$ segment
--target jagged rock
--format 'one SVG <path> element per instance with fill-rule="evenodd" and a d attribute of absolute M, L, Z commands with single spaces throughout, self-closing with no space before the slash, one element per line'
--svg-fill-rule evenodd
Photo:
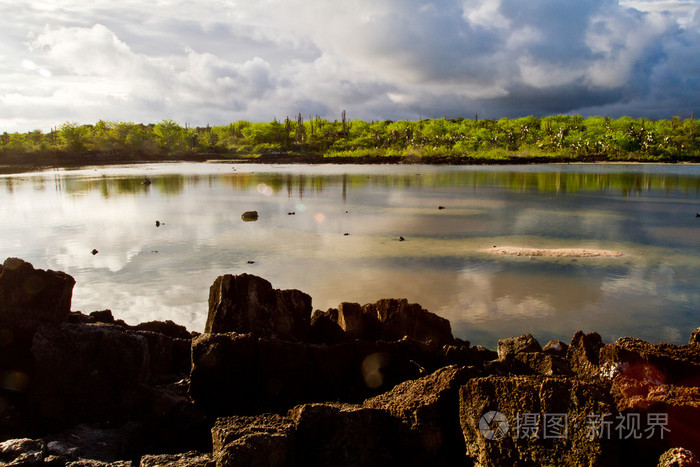
<path fill-rule="evenodd" d="M 692 451 L 682 448 L 677 447 L 668 450 L 660 456 L 657 466 L 660 467 L 700 467 L 700 459 L 697 458 Z"/>
<path fill-rule="evenodd" d="M 689 344 L 691 345 L 695 344 L 696 345 L 700 345 L 700 327 L 695 329 L 691 332 L 691 334 L 689 340 Z"/>
<path fill-rule="evenodd" d="M 599 352 L 603 345 L 602 340 L 599 334 L 594 332 L 585 335 L 582 331 L 577 331 L 574 335 L 567 351 L 566 357 L 569 363 L 571 369 L 579 378 L 590 378 L 599 376 L 600 372 L 599 363 Z"/>
<path fill-rule="evenodd" d="M 344 302 L 339 305 L 337 311 L 337 323 L 340 327 L 350 339 L 357 339 L 369 341 L 378 340 L 380 324 L 377 314 L 374 310 L 364 310 L 359 304 Z"/>
<path fill-rule="evenodd" d="M 378 338 L 385 341 L 399 340 L 405 336 L 420 341 L 432 341 L 437 346 L 441 347 L 454 342 L 449 321 L 424 309 L 418 304 L 409 304 L 406 299 L 382 299 L 373 304 L 363 305 L 363 313 L 376 316 L 380 324 Z"/>
<path fill-rule="evenodd" d="M 110 324 L 114 323 L 115 319 L 114 318 L 111 310 L 107 309 L 100 311 L 95 311 L 90 313 L 89 316 L 92 322 L 97 322 Z"/>
<path fill-rule="evenodd" d="M 643 436 L 643 442 L 636 443 L 629 448 L 632 454 L 640 459 L 657 458 L 661 452 L 672 447 L 683 447 L 696 452 L 700 451 L 700 427 L 697 422 L 700 418 L 700 386 L 696 381 L 694 386 L 682 386 L 666 383 L 664 373 L 649 363 L 639 363 L 634 365 L 628 366 L 613 378 L 611 388 L 611 393 L 620 412 L 635 414 L 641 421 L 640 431 L 653 430 L 650 436 Z M 661 422 L 658 427 L 648 427 L 650 418 Z"/>
<path fill-rule="evenodd" d="M 148 350 L 148 362 L 150 381 L 153 384 L 158 384 L 165 383 L 181 379 L 187 377 L 191 368 L 191 339 L 185 339 L 173 338 L 159 333 L 147 331 L 136 331 L 134 334 L 142 336 L 146 339 Z"/>
<path fill-rule="evenodd" d="M 316 320 L 322 323 L 329 320 L 335 322 L 344 333 L 347 339 L 356 339 L 366 341 L 373 341 L 377 340 L 390 341 L 400 340 L 404 337 L 426 342 L 430 341 L 436 347 L 453 344 L 455 341 L 452 335 L 449 321 L 434 314 L 424 309 L 418 304 L 409 304 L 406 299 L 382 299 L 374 303 L 361 306 L 356 303 L 342 302 L 337 309 L 331 309 L 326 312 L 317 312 Z M 338 342 L 340 338 L 334 336 L 334 341 Z M 329 327 L 326 323 L 321 325 Z M 319 340 L 318 336 L 314 339 Z"/>
<path fill-rule="evenodd" d="M 20 439 L 12 439 L 0 443 L 0 465 L 15 466 L 25 466 L 41 464 L 46 456 L 46 446 L 44 442 L 40 440 L 34 440 L 26 438 Z"/>
<path fill-rule="evenodd" d="M 469 380 L 460 390 L 460 417 L 467 455 L 479 464 L 495 466 L 530 465 L 617 465 L 617 445 L 612 439 L 589 437 L 592 432 L 589 415 L 602 415 L 616 412 L 613 402 L 603 383 L 599 382 L 537 376 L 522 376 L 502 377 L 491 376 Z"/>
<path fill-rule="evenodd" d="M 560 340 L 551 340 L 544 346 L 543 351 L 559 357 L 566 358 L 569 345 Z"/>
<path fill-rule="evenodd" d="M 309 337 L 309 343 L 331 345 L 348 342 L 349 338 L 343 330 L 338 324 L 338 309 L 331 309 L 325 312 L 318 310 L 315 311 L 311 318 Z"/>
<path fill-rule="evenodd" d="M 364 407 L 384 410 L 407 426 L 416 435 L 416 453 L 421 460 L 414 459 L 416 464 L 436 463 L 440 465 L 463 465 L 466 461 L 464 439 L 461 432 L 459 420 L 459 388 L 472 377 L 478 375 L 478 371 L 475 367 L 461 368 L 450 365 L 420 379 L 407 381 L 398 385 L 388 392 L 367 400 L 363 403 Z"/>
<path fill-rule="evenodd" d="M 296 458 L 296 449 L 294 431 L 294 421 L 290 418 L 275 414 L 264 414 L 259 416 L 246 417 L 238 416 L 219 418 L 212 429 L 213 455 L 216 465 L 232 467 L 239 466 L 292 466 L 297 465 Z"/>
<path fill-rule="evenodd" d="M 29 263 L 17 258 L 7 258 L 0 268 L 0 329 L 13 331 L 18 330 L 34 330 L 42 323 L 61 323 L 67 320 L 70 310 L 72 291 L 75 281 L 72 277 L 62 272 L 36 269 Z"/>
<path fill-rule="evenodd" d="M 622 337 L 612 344 L 606 345 L 599 350 L 599 361 L 602 376 L 611 378 L 623 372 L 635 371 L 635 367 L 652 368 L 660 383 L 694 386 L 700 384 L 700 346 L 692 345 L 677 346 L 665 343 L 657 344 L 650 344 L 640 339 L 628 337 Z"/>
<path fill-rule="evenodd" d="M 541 352 L 542 348 L 536 339 L 530 334 L 526 334 L 521 336 L 499 340 L 497 346 L 498 359 L 503 361 L 512 360 L 516 354 L 526 352 Z"/>
<path fill-rule="evenodd" d="M 97 460 L 91 459 L 80 459 L 76 461 L 65 463 L 65 467 L 134 467 L 133 461 L 117 461 L 105 462 Z"/>
<path fill-rule="evenodd" d="M 559 356 L 543 352 L 522 352 L 515 354 L 513 362 L 513 368 L 515 372 L 525 374 L 538 374 L 547 376 L 564 375 L 568 375 L 572 374 L 567 361 Z"/>
<path fill-rule="evenodd" d="M 345 404 L 306 404 L 290 410 L 290 416 L 296 425 L 297 459 L 298 465 L 377 466 L 407 465 L 411 463 L 412 446 L 407 442 L 410 437 L 405 436 L 406 430 L 399 421 L 383 410 Z"/>
<path fill-rule="evenodd" d="M 250 333 L 259 337 L 267 337 L 288 340 L 306 341 L 308 337 L 312 307 L 310 296 L 297 290 L 274 290 L 268 281 L 253 275 L 242 274 L 237 276 L 231 275 L 219 276 L 210 288 L 209 301 L 209 310 L 205 329 L 205 333 L 223 333 L 227 332 Z"/>
<path fill-rule="evenodd" d="M 164 321 L 150 321 L 137 324 L 134 328 L 139 331 L 147 331 L 156 333 L 173 338 L 180 339 L 192 339 L 192 334 L 184 326 L 177 324 L 170 320 Z"/>
<path fill-rule="evenodd" d="M 214 467 L 216 464 L 211 454 L 192 451 L 184 453 L 175 454 L 145 455 L 141 457 L 140 463 L 140 467 Z"/>
<path fill-rule="evenodd" d="M 134 414 L 142 385 L 148 382 L 148 345 L 145 337 L 132 334 L 117 326 L 90 324 L 66 324 L 58 326 L 42 325 L 35 334 L 31 350 L 36 362 L 36 371 L 29 390 L 29 402 L 37 423 L 60 426 L 95 420 L 119 420 Z"/>
<path fill-rule="evenodd" d="M 388 389 L 401 382 L 421 376 L 421 371 L 433 371 L 440 366 L 439 354 L 434 354 L 426 344 L 408 339 L 396 342 L 368 342 L 358 341 L 329 346 L 256 338 L 250 335 L 228 334 L 203 334 L 192 341 L 192 369 L 190 375 L 190 395 L 196 403 L 209 413 L 217 415 L 248 414 L 258 411 L 283 410 L 304 402 L 331 400 L 356 401 Z"/>
<path fill-rule="evenodd" d="M 462 341 L 455 338 L 455 344 L 442 346 L 442 360 L 444 365 L 458 365 L 462 366 L 479 365 L 497 358 L 497 353 L 481 346 L 470 346 L 469 342 Z"/>

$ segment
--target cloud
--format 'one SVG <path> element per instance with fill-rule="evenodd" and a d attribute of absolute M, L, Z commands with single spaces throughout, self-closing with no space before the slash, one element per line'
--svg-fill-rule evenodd
<path fill-rule="evenodd" d="M 298 113 L 335 118 L 346 108 L 351 118 L 376 119 L 482 115 L 492 117 L 569 113 L 642 116 L 656 119 L 687 114 L 700 104 L 700 2 L 696 0 L 631 0 L 620 3 L 613 0 L 576 0 L 565 3 L 554 0 L 446 0 L 438 3 L 421 0 L 349 0 L 345 2 L 270 0 L 259 2 L 156 2 L 146 7 L 135 1 L 118 2 L 65 0 L 49 3 L 35 0 L 19 3 L 0 0 L 4 14 L 0 22 L 0 38 L 6 46 L 0 66 L 0 128 L 27 130 L 73 120 L 88 123 L 100 118 L 147 122 L 170 117 L 196 124 L 220 124 L 239 119 L 264 120 Z M 36 65 L 33 69 L 22 66 L 24 60 Z"/>

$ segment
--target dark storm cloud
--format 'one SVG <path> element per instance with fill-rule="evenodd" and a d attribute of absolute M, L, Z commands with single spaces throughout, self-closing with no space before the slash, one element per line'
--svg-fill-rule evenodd
<path fill-rule="evenodd" d="M 569 113 L 663 117 L 687 114 L 700 106 L 700 1 L 547 0 L 447 0 L 432 3 L 418 0 L 348 0 L 340 3 L 317 0 L 267 0 L 258 2 L 200 1 L 121 2 L 68 0 L 15 2 L 0 0 L 0 38 L 5 47 L 0 52 L 0 130 L 44 128 L 69 120 L 88 123 L 98 119 L 144 121 L 172 118 L 194 124 L 219 124 L 239 119 L 264 120 L 299 113 L 334 118 L 345 108 L 352 118 L 379 119 L 482 115 L 492 117 Z"/>

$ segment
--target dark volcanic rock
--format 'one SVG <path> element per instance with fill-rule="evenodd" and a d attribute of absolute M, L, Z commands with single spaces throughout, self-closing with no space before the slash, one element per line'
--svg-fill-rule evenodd
<path fill-rule="evenodd" d="M 16 258 L 8 258 L 0 268 L 0 328 L 3 332 L 19 330 L 32 330 L 42 323 L 60 323 L 66 321 L 70 312 L 70 306 L 73 288 L 75 281 L 72 277 L 64 273 L 48 270 L 34 269 L 31 264 Z"/>
<path fill-rule="evenodd" d="M 143 336 L 146 340 L 148 349 L 148 357 L 149 379 L 152 384 L 160 384 L 173 381 L 187 377 L 191 368 L 191 339 L 185 339 L 173 338 L 163 334 L 149 331 L 135 331 L 135 335 Z"/>
<path fill-rule="evenodd" d="M 352 303 L 344 302 L 339 305 L 337 311 L 337 324 L 345 333 L 349 339 L 356 339 L 370 341 L 378 340 L 379 334 L 380 323 L 375 310 L 367 311 L 363 310 L 363 307 L 356 303 Z"/>
<path fill-rule="evenodd" d="M 700 345 L 700 327 L 695 329 L 691 332 L 691 334 L 689 340 L 689 344 L 691 344 Z"/>
<path fill-rule="evenodd" d="M 332 345 L 346 342 L 350 339 L 338 324 L 338 309 L 332 309 L 324 312 L 317 310 L 312 314 L 310 327 L 309 338 L 309 343 Z"/>
<path fill-rule="evenodd" d="M 190 451 L 185 453 L 175 454 L 145 455 L 141 457 L 139 467 L 214 467 L 216 464 L 210 453 L 202 453 L 194 451 Z"/>
<path fill-rule="evenodd" d="M 156 333 L 173 338 L 180 339 L 191 339 L 192 335 L 186 328 L 185 326 L 179 325 L 170 320 L 163 321 L 150 321 L 137 324 L 134 328 L 139 331 L 147 331 Z"/>
<path fill-rule="evenodd" d="M 665 383 L 692 386 L 700 386 L 700 346 L 694 345 L 677 346 L 665 343 L 657 344 L 651 344 L 639 339 L 627 337 L 622 337 L 612 344 L 606 345 L 599 350 L 599 362 L 603 376 L 612 377 L 621 372 L 631 371 L 636 367 L 652 368 L 661 383 Z"/>
<path fill-rule="evenodd" d="M 530 334 L 526 334 L 521 336 L 499 340 L 497 346 L 498 358 L 504 361 L 508 360 L 508 361 L 512 360 L 515 356 L 517 354 L 525 352 L 541 352 L 542 348 L 536 339 Z"/>
<path fill-rule="evenodd" d="M 462 368 L 453 366 L 443 368 L 420 379 L 407 381 L 398 385 L 388 392 L 365 401 L 364 407 L 384 410 L 407 426 L 415 438 L 416 464 L 464 465 L 466 461 L 464 439 L 461 432 L 459 418 L 459 388 L 471 378 L 478 374 L 478 370 L 472 367 Z"/>
<path fill-rule="evenodd" d="M 596 377 L 600 374 L 599 361 L 599 352 L 603 345 L 600 335 L 594 332 L 585 335 L 582 331 L 577 331 L 574 335 L 567 351 L 566 357 L 569 362 L 571 370 L 578 376 L 582 378 L 589 378 Z"/>
<path fill-rule="evenodd" d="M 273 414 L 264 414 L 252 417 L 235 416 L 218 419 L 212 429 L 213 457 L 217 465 L 234 467 L 239 466 L 296 466 L 296 449 L 294 431 L 294 423 L 291 418 Z"/>
<path fill-rule="evenodd" d="M 662 454 L 659 459 L 658 463 L 658 467 L 700 467 L 700 459 L 697 458 L 692 451 L 682 448 L 672 448 Z"/>
<path fill-rule="evenodd" d="M 151 454 L 142 456 L 139 465 L 141 467 L 215 467 L 216 464 L 210 453 L 202 453 L 194 451 L 188 451 L 188 452 L 176 454 L 163 454 L 153 455 Z"/>
<path fill-rule="evenodd" d="M 21 439 L 11 439 L 0 443 L 0 465 L 7 466 L 26 466 L 43 464 L 46 454 L 46 446 L 44 442 L 40 440 L 35 440 L 25 438 Z"/>
<path fill-rule="evenodd" d="M 208 317 L 205 328 L 205 333 L 223 333 L 227 332 L 250 333 L 259 337 L 267 337 L 288 340 L 306 341 L 308 337 L 312 307 L 310 296 L 297 290 L 274 290 L 268 281 L 253 275 L 242 274 L 237 276 L 231 275 L 219 276 L 210 288 Z"/>
<path fill-rule="evenodd" d="M 418 304 L 410 304 L 406 299 L 382 299 L 375 303 L 362 306 L 356 303 L 342 302 L 337 309 L 331 309 L 326 312 L 317 312 L 319 324 L 327 328 L 331 327 L 323 322 L 331 319 L 345 333 L 346 339 L 355 339 L 365 341 L 381 340 L 386 341 L 396 341 L 405 337 L 426 342 L 430 341 L 436 347 L 453 344 L 455 341 L 452 335 L 449 321 L 434 314 L 424 309 Z M 336 331 L 331 331 L 333 334 L 332 341 L 337 342 L 341 340 Z M 315 341 L 321 340 L 315 333 Z"/>
<path fill-rule="evenodd" d="M 560 340 L 551 340 L 544 346 L 543 351 L 563 358 L 567 358 L 566 357 L 569 345 Z"/>
<path fill-rule="evenodd" d="M 604 384 L 597 382 L 586 382 L 575 379 L 535 376 L 491 377 L 471 379 L 460 391 L 460 418 L 468 456 L 484 465 L 501 466 L 524 465 L 617 465 L 617 446 L 611 439 L 591 437 L 589 415 L 615 414 L 615 406 Z M 494 411 L 505 417 L 497 427 L 492 417 Z"/>
<path fill-rule="evenodd" d="M 115 319 L 114 318 L 111 310 L 107 309 L 108 310 L 95 311 L 90 313 L 89 316 L 91 318 L 91 322 L 96 322 L 110 324 L 114 323 Z"/>
<path fill-rule="evenodd" d="M 330 466 L 374 466 L 411 465 L 410 453 L 414 451 L 406 444 L 405 430 L 400 422 L 383 410 L 368 408 L 346 404 L 308 404 L 297 407 L 289 412 L 296 426 L 296 437 L 298 457 L 298 465 Z"/>
<path fill-rule="evenodd" d="M 142 385 L 148 382 L 148 343 L 143 336 L 134 335 L 116 326 L 85 324 L 64 324 L 59 326 L 42 325 L 36 332 L 32 346 L 32 353 L 36 362 L 36 371 L 29 390 L 30 402 L 34 417 L 43 424 L 62 426 L 85 421 L 102 420 L 119 420 L 134 414 Z"/>
<path fill-rule="evenodd" d="M 523 352 L 515 355 L 513 362 L 513 370 L 518 373 L 529 374 L 539 374 L 547 376 L 562 375 L 568 375 L 572 374 L 568 363 L 565 359 L 553 354 L 542 352 Z"/>
<path fill-rule="evenodd" d="M 190 394 L 196 403 L 209 413 L 217 415 L 244 414 L 273 410 L 283 410 L 303 402 L 334 400 L 356 401 L 386 390 L 403 381 L 419 377 L 423 371 L 433 371 L 439 366 L 439 356 L 423 343 L 406 339 L 396 342 L 366 342 L 358 341 L 329 346 L 256 338 L 250 335 L 228 334 L 204 334 L 193 340 L 192 351 L 192 370 L 190 376 Z"/>
<path fill-rule="evenodd" d="M 418 304 L 409 304 L 406 299 L 382 299 L 373 304 L 363 305 L 363 312 L 371 316 L 375 314 L 380 324 L 378 338 L 385 341 L 398 340 L 405 336 L 421 341 L 431 341 L 438 346 L 448 345 L 454 342 L 449 321 L 434 314 L 424 309 Z"/>

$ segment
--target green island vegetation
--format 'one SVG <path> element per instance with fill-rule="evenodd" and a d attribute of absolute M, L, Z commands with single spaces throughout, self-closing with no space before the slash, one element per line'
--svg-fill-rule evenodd
<path fill-rule="evenodd" d="M 415 121 L 375 121 L 347 120 L 343 110 L 340 120 L 331 121 L 317 117 L 306 120 L 299 114 L 296 119 L 266 122 L 239 121 L 222 126 L 192 127 L 168 119 L 155 124 L 100 121 L 93 125 L 83 125 L 67 122 L 48 132 L 0 133 L 0 165 L 74 164 L 155 160 L 220 159 L 256 159 L 262 161 L 392 162 L 451 163 L 455 164 L 602 161 L 679 162 L 700 162 L 700 123 L 693 117 L 684 120 L 679 117 L 663 120 L 570 116 L 526 117 L 514 119 L 426 119 Z"/>

